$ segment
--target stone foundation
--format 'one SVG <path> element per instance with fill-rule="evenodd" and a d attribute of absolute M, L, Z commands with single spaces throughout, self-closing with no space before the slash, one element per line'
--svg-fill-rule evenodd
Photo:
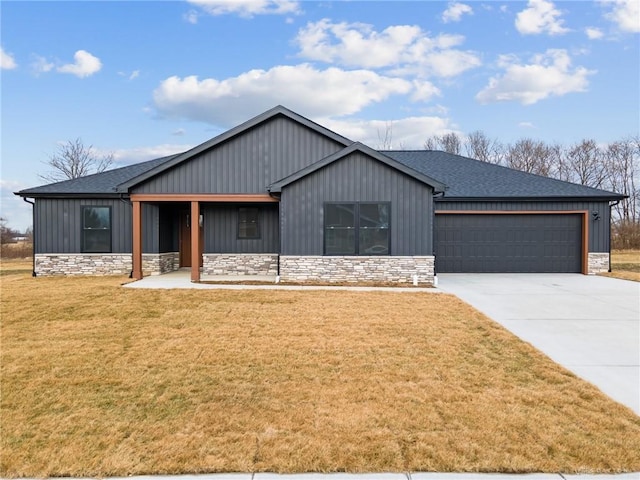
<path fill-rule="evenodd" d="M 146 253 L 142 255 L 142 264 L 143 276 L 156 275 L 162 274 L 177 270 L 179 269 L 179 252 L 167 252 L 169 253 L 151 254 Z"/>
<path fill-rule="evenodd" d="M 588 274 L 592 275 L 593 274 L 601 273 L 609 271 L 609 253 L 602 253 L 588 252 Z"/>
<path fill-rule="evenodd" d="M 277 274 L 278 254 L 222 254 L 204 253 L 203 260 L 202 275 L 233 275 L 231 276 L 271 275 L 275 276 Z"/>
<path fill-rule="evenodd" d="M 280 275 L 281 281 L 301 282 L 310 281 L 333 283 L 357 283 L 361 282 L 413 284 L 415 275 L 418 285 L 434 285 L 434 261 L 435 257 L 431 256 L 280 256 Z"/>
<path fill-rule="evenodd" d="M 129 275 L 132 269 L 132 254 L 88 254 L 35 254 L 35 271 L 37 276 L 42 276 L 65 275 L 71 276 L 82 275 Z"/>

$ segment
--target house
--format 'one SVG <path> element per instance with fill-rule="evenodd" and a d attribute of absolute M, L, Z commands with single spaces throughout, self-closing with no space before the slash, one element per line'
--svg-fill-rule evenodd
<path fill-rule="evenodd" d="M 89 176 L 28 189 L 15 193 L 34 204 L 34 275 L 130 274 L 137 279 L 190 266 L 193 282 L 207 275 L 278 275 L 284 281 L 433 283 L 434 272 L 558 272 L 595 273 L 609 269 L 610 233 L 610 204 L 624 197 L 617 194 L 516 171 L 456 155 L 433 151 L 379 151 L 348 139 L 285 108 L 278 106 L 184 153 L 161 158 Z"/>

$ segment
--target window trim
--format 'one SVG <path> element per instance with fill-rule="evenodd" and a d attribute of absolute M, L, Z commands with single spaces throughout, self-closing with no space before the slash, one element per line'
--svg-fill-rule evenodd
<path fill-rule="evenodd" d="M 391 202 L 387 201 L 328 201 L 323 203 L 323 256 L 390 256 L 392 244 L 391 239 Z M 360 205 L 387 205 L 389 219 L 388 232 L 387 253 L 360 253 L 360 234 L 361 230 L 360 221 Z M 327 205 L 350 205 L 354 207 L 354 225 L 353 229 L 354 233 L 355 253 L 351 254 L 331 253 L 327 253 L 327 228 L 326 224 L 327 216 Z M 364 231 L 367 229 L 363 227 Z"/>
<path fill-rule="evenodd" d="M 80 237 L 81 244 L 81 253 L 113 253 L 113 227 L 112 206 L 108 205 L 81 205 L 81 239 Z M 85 228 L 85 211 L 88 209 L 95 209 L 98 208 L 104 208 L 108 209 L 109 215 L 109 229 L 97 229 Z M 86 247 L 85 232 L 94 230 L 109 231 L 109 245 L 107 250 L 103 250 L 97 251 L 93 250 L 89 251 Z"/>
<path fill-rule="evenodd" d="M 237 240 L 257 240 L 261 239 L 261 223 L 262 209 L 257 206 L 242 206 L 237 208 Z M 240 211 L 244 209 L 245 210 L 256 210 L 256 236 L 241 236 L 241 230 Z"/>

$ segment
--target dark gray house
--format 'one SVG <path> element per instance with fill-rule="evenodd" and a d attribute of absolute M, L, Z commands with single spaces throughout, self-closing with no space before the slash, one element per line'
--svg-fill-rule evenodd
<path fill-rule="evenodd" d="M 189 266 L 193 282 L 207 275 L 279 275 L 283 281 L 315 281 L 338 282 L 360 281 L 432 283 L 435 272 L 559 272 L 594 273 L 608 270 L 610 243 L 610 203 L 622 199 L 622 195 L 529 174 L 451 154 L 432 151 L 377 151 L 341 136 L 285 108 L 278 106 L 184 153 L 79 178 L 16 192 L 34 203 L 34 274 L 131 274 L 136 279 Z"/>

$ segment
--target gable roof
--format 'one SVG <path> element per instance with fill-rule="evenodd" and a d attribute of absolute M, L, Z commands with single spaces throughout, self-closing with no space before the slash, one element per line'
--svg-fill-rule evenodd
<path fill-rule="evenodd" d="M 125 193 L 132 187 L 164 171 L 190 159 L 195 156 L 251 129 L 258 125 L 278 116 L 283 116 L 292 120 L 345 146 L 350 145 L 352 141 L 306 118 L 280 105 L 271 109 L 221 134 L 216 137 L 172 158 L 172 159 L 118 185 L 117 190 L 119 192 Z"/>
<path fill-rule="evenodd" d="M 359 142 L 355 142 L 347 147 L 312 164 L 307 167 L 284 178 L 272 184 L 267 188 L 270 193 L 278 193 L 282 191 L 282 188 L 303 178 L 355 152 L 360 152 L 371 157 L 380 162 L 392 168 L 412 177 L 417 180 L 432 187 L 436 193 L 445 192 L 445 185 L 426 174 L 415 169 L 409 168 L 405 165 Z"/>
<path fill-rule="evenodd" d="M 114 169 L 74 179 L 66 180 L 50 184 L 18 191 L 16 194 L 24 197 L 34 197 L 45 196 L 49 197 L 74 195 L 75 196 L 85 196 L 98 195 L 103 196 L 106 194 L 117 195 L 116 188 L 118 184 L 125 182 L 173 159 L 177 155 L 172 155 L 143 162 L 124 167 Z"/>
<path fill-rule="evenodd" d="M 417 151 L 384 151 L 384 154 L 411 168 L 429 175 L 444 183 L 449 187 L 442 200 L 461 199 L 554 199 L 583 198 L 605 200 L 616 200 L 624 198 L 624 195 L 528 173 L 458 155 L 438 151 L 421 150 Z"/>

